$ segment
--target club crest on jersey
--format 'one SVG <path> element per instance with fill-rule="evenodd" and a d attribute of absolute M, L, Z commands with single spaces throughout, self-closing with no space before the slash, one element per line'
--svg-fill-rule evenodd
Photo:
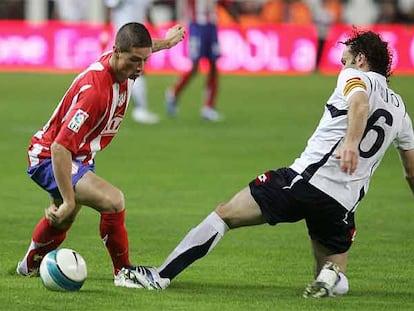
<path fill-rule="evenodd" d="M 78 133 L 78 132 L 83 124 L 89 116 L 86 112 L 80 109 L 78 109 L 72 118 L 67 127 L 74 132 Z"/>
<path fill-rule="evenodd" d="M 264 184 L 270 181 L 270 172 L 268 171 L 258 176 L 257 177 L 255 180 L 255 184 L 258 185 Z"/>

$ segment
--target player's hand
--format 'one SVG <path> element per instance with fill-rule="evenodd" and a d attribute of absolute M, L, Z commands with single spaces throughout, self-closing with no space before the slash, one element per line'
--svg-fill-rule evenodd
<path fill-rule="evenodd" d="M 167 40 L 169 44 L 168 43 L 168 47 L 172 47 L 184 39 L 185 33 L 185 28 L 180 24 L 178 24 L 168 29 L 167 34 L 166 32 L 165 40 Z"/>
<path fill-rule="evenodd" d="M 54 225 L 58 226 L 61 225 L 67 221 L 70 217 L 75 207 L 70 205 L 65 202 L 64 202 L 58 207 L 54 206 L 56 205 L 51 205 L 49 208 L 45 209 L 45 215 L 48 220 Z"/>
<path fill-rule="evenodd" d="M 335 154 L 335 157 L 340 160 L 340 167 L 341 171 L 350 175 L 352 175 L 355 171 L 358 165 L 359 153 L 358 145 L 354 144 L 352 144 L 342 143 L 338 148 Z"/>

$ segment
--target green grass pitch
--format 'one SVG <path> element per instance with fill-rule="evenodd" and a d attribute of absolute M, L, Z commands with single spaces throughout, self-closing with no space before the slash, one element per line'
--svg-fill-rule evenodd
<path fill-rule="evenodd" d="M 211 253 L 178 276 L 166 291 L 154 292 L 114 287 L 110 259 L 99 237 L 98 223 L 100 215 L 88 208 L 83 209 L 62 246 L 77 249 L 87 261 L 89 275 L 81 291 L 76 293 L 56 293 L 44 289 L 39 278 L 22 278 L 14 274 L 16 264 L 26 251 L 34 226 L 48 205 L 48 195 L 26 177 L 26 148 L 32 134 L 47 121 L 74 75 L 2 73 L 0 77 L 1 100 L 0 111 L 1 214 L 0 223 L 0 310 L 221 310 L 342 310 L 414 310 L 414 221 L 413 198 L 403 177 L 396 150 L 390 149 L 373 180 L 367 197 L 359 207 L 356 218 L 358 234 L 350 253 L 348 272 L 351 290 L 346 297 L 322 300 L 307 300 L 301 297 L 305 285 L 312 280 L 312 256 L 304 223 L 284 224 L 273 227 L 267 225 L 239 229 L 228 233 Z M 146 126 L 133 123 L 129 114 L 112 144 L 96 157 L 97 173 L 124 191 L 126 197 L 131 259 L 136 264 L 159 265 L 185 234 L 221 202 L 228 199 L 257 175 L 268 169 L 289 165 L 301 151 L 318 122 L 327 99 L 335 85 L 335 77 L 315 74 L 308 76 L 222 76 L 217 106 L 226 118 L 225 123 L 211 124 L 199 118 L 204 77 L 198 76 L 181 97 L 179 117 L 167 119 L 164 110 L 164 89 L 174 81 L 174 76 L 148 75 L 149 95 L 152 109 L 165 117 L 158 126 Z M 404 96 L 408 110 L 414 116 L 413 76 L 391 78 L 391 86 Z"/>

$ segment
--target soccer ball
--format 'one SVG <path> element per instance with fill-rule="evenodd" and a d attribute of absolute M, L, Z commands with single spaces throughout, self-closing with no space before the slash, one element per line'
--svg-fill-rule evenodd
<path fill-rule="evenodd" d="M 57 291 L 77 291 L 81 289 L 87 276 L 87 271 L 86 262 L 80 254 L 72 249 L 63 248 L 61 249 L 57 249 L 50 252 L 42 259 L 39 272 L 43 284 L 47 289 Z"/>

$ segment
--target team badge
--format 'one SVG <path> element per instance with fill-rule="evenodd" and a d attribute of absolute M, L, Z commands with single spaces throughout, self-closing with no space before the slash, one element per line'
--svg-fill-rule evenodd
<path fill-rule="evenodd" d="M 89 116 L 86 112 L 80 109 L 78 109 L 75 114 L 72 118 L 67 127 L 74 132 L 78 133 L 78 132 L 83 124 Z"/>
<path fill-rule="evenodd" d="M 270 181 L 270 172 L 268 171 L 258 176 L 255 180 L 255 184 L 258 185 L 264 184 Z"/>

